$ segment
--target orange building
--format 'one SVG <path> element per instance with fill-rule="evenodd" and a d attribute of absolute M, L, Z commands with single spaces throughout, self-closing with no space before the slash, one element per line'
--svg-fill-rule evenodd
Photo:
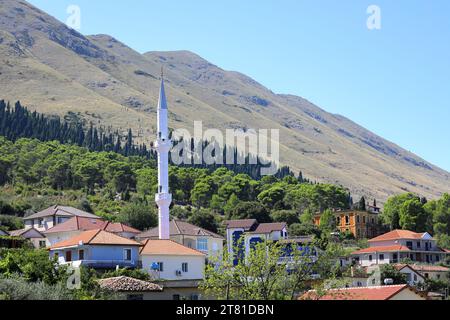
<path fill-rule="evenodd" d="M 335 214 L 336 222 L 336 226 L 342 233 L 350 231 L 356 239 L 360 239 L 371 238 L 378 236 L 380 231 L 378 221 L 379 223 L 379 214 L 377 213 L 362 211 L 348 210 L 350 211 L 338 211 L 332 212 Z M 317 214 L 314 218 L 315 225 L 319 226 L 320 222 L 321 214 Z"/>

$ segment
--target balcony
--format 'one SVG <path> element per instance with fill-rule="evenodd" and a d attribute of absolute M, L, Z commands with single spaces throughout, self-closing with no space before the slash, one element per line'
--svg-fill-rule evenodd
<path fill-rule="evenodd" d="M 78 260 L 74 261 L 59 263 L 62 265 L 70 265 L 74 267 L 78 267 L 82 266 L 95 269 L 115 269 L 117 265 L 121 268 L 133 268 L 131 269 L 139 268 L 139 261 L 112 260 Z"/>

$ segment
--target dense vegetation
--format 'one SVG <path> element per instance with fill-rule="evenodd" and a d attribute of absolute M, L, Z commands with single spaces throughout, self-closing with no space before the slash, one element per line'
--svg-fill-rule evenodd
<path fill-rule="evenodd" d="M 440 199 L 429 201 L 414 194 L 410 193 L 406 193 L 389 198 L 385 205 L 382 217 L 384 223 L 388 225 L 393 229 L 401 229 L 410 230 L 418 232 L 428 232 L 438 238 L 439 245 L 445 248 L 450 248 L 450 194 L 444 194 Z"/>
<path fill-rule="evenodd" d="M 140 229 L 148 228 L 156 224 L 153 194 L 157 191 L 157 171 L 153 160 L 137 156 L 124 156 L 114 152 L 91 152 L 86 148 L 60 143 L 56 141 L 44 142 L 34 139 L 18 139 L 15 143 L 0 136 L 0 185 L 3 191 L 0 195 L 0 214 L 12 216 L 23 216 L 29 209 L 40 210 L 55 203 L 73 205 L 88 211 L 92 211 L 109 219 L 127 222 Z M 256 218 L 261 221 L 283 221 L 288 218 L 291 223 L 300 222 L 300 216 L 306 212 L 313 212 L 330 208 L 348 208 L 350 200 L 349 192 L 342 187 L 325 184 L 310 184 L 289 175 L 282 179 L 272 176 L 256 180 L 245 174 L 237 174 L 225 168 L 220 168 L 212 172 L 207 169 L 175 167 L 171 166 L 169 175 L 171 190 L 174 196 L 175 207 L 172 211 L 176 217 L 188 219 L 213 230 L 217 229 L 217 216 L 224 216 L 228 218 Z"/>
<path fill-rule="evenodd" d="M 62 120 L 56 116 L 48 117 L 38 113 L 29 111 L 18 102 L 12 107 L 3 100 L 0 100 L 0 136 L 3 136 L 12 141 L 22 138 L 33 138 L 42 141 L 58 141 L 65 144 L 71 144 L 87 148 L 90 151 L 99 151 L 114 152 L 126 156 L 139 156 L 151 159 L 156 160 L 156 153 L 152 148 L 148 149 L 145 144 L 136 145 L 134 139 L 133 133 L 130 128 L 126 135 L 122 136 L 118 131 L 114 131 L 110 128 L 98 127 L 94 127 L 92 123 L 88 125 L 81 119 L 76 114 L 70 113 Z M 253 158 L 249 155 L 246 159 L 246 164 L 215 165 L 207 164 L 187 164 L 182 166 L 208 169 L 212 171 L 220 167 L 224 167 L 237 173 L 249 174 L 252 178 L 257 179 L 261 178 L 261 168 L 272 164 L 262 164 L 259 158 Z M 293 174 L 288 167 L 283 167 L 278 170 L 276 177 L 282 177 Z M 238 154 L 236 148 L 229 148 L 225 145 L 224 152 L 224 160 L 227 153 L 233 154 L 236 160 Z M 209 143 L 205 141 L 200 141 L 196 143 L 203 144 L 204 149 Z M 194 147 L 193 139 L 190 146 Z M 303 179 L 301 172 L 299 177 Z"/>

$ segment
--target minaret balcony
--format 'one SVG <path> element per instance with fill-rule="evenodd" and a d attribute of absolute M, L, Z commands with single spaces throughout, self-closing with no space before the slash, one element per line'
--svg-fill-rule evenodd
<path fill-rule="evenodd" d="M 159 193 L 155 195 L 155 202 L 156 202 L 158 206 L 170 206 L 170 205 L 172 202 L 172 194 L 168 193 Z"/>
<path fill-rule="evenodd" d="M 173 145 L 171 141 L 172 140 L 169 140 L 159 139 L 155 142 L 154 147 L 158 152 L 164 153 L 168 153 L 171 149 Z"/>

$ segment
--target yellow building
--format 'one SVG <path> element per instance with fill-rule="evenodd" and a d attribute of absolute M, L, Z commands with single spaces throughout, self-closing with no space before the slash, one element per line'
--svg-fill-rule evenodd
<path fill-rule="evenodd" d="M 336 226 L 339 231 L 343 233 L 346 232 L 351 232 L 357 240 L 358 239 L 372 238 L 379 235 L 379 214 L 365 211 L 348 210 L 346 211 L 334 211 L 335 216 L 336 220 Z M 317 214 L 314 218 L 315 225 L 319 226 L 320 222 L 321 214 Z"/>

